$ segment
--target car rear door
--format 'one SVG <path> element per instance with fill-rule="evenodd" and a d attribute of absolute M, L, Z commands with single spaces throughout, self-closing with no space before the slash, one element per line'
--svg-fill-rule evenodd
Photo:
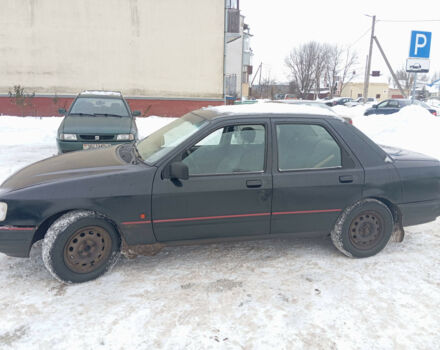
<path fill-rule="evenodd" d="M 171 241 L 269 234 L 272 191 L 270 124 L 268 119 L 262 118 L 251 119 L 241 118 L 239 122 L 224 121 L 204 133 L 192 145 L 185 147 L 169 162 L 159 169 L 153 183 L 152 216 L 154 232 L 158 241 Z M 163 175 L 169 164 L 179 160 L 189 167 L 189 180 L 172 180 Z"/>
<path fill-rule="evenodd" d="M 274 140 L 273 155 L 273 192 L 271 234 L 285 233 L 298 234 L 329 233 L 333 227 L 338 217 L 345 208 L 361 198 L 364 181 L 364 170 L 340 137 L 325 120 L 313 119 L 273 119 L 272 136 Z"/>

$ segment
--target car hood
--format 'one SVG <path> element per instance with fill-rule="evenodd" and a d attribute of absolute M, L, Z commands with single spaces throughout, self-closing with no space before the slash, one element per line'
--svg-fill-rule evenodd
<path fill-rule="evenodd" d="M 62 128 L 61 132 L 65 133 L 80 134 L 115 134 L 130 133 L 132 125 L 132 118 L 128 117 L 93 116 L 66 116 L 62 124 Z"/>
<path fill-rule="evenodd" d="M 67 180 L 72 178 L 89 177 L 102 174 L 107 174 L 124 171 L 127 167 L 127 163 L 122 160 L 117 154 L 116 150 L 117 146 L 95 150 L 74 152 L 48 158 L 30 165 L 20 170 L 8 178 L 0 187 L 0 191 L 12 191 L 44 183 Z"/>
<path fill-rule="evenodd" d="M 439 161 L 435 158 L 431 157 L 424 154 L 404 149 L 388 146 L 380 145 L 380 146 L 393 160 L 398 161 Z"/>

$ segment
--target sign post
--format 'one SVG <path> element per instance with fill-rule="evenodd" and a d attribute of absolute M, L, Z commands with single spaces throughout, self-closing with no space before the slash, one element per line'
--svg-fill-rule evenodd
<path fill-rule="evenodd" d="M 417 80 L 417 73 L 425 73 L 429 72 L 430 62 L 429 58 L 430 54 L 430 49 L 432 32 L 415 31 L 411 31 L 411 36 L 409 58 L 407 59 L 406 70 L 408 72 L 414 72 L 415 74 L 413 87 L 412 92 L 412 101 L 415 97 L 415 92 Z"/>

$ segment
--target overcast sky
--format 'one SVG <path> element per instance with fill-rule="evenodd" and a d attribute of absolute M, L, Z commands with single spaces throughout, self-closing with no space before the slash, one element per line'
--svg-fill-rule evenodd
<path fill-rule="evenodd" d="M 288 81 L 288 71 L 284 64 L 284 60 L 292 48 L 301 44 L 312 40 L 322 42 L 350 46 L 357 51 L 359 58 L 359 66 L 356 72 L 363 77 L 370 36 L 371 18 L 364 15 L 376 15 L 377 20 L 375 32 L 394 70 L 405 66 L 409 51 L 410 38 L 411 30 L 432 31 L 431 54 L 430 52 L 431 65 L 430 74 L 436 71 L 440 71 L 440 0 L 413 1 L 415 2 L 376 0 L 362 1 L 330 1 L 320 0 L 299 2 L 291 0 L 240 0 L 241 13 L 245 16 L 245 22 L 249 25 L 254 36 L 251 43 L 254 52 L 253 63 L 255 72 L 259 64 L 263 62 L 263 74 L 271 72 L 272 77 L 280 81 Z M 372 70 L 379 70 L 387 76 L 391 76 L 378 49 L 375 45 L 373 51 Z M 397 21 L 415 21 L 413 22 L 385 22 L 390 20 Z"/>

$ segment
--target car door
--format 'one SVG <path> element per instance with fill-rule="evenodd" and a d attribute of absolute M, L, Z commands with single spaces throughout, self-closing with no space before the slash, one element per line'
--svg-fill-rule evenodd
<path fill-rule="evenodd" d="M 158 171 L 153 184 L 152 217 L 154 232 L 158 241 L 169 241 L 269 234 L 272 190 L 270 133 L 270 122 L 266 119 L 243 119 L 238 122 L 224 122 L 209 130 L 190 146 L 185 147 Z M 177 160 L 188 166 L 189 176 L 188 180 L 176 180 L 167 178 L 163 175 L 169 165 Z"/>
<path fill-rule="evenodd" d="M 355 158 L 342 140 L 325 120 L 309 119 L 294 120 L 277 119 L 273 121 L 272 134 L 275 141 L 273 149 L 273 192 L 271 233 L 276 234 L 286 233 L 297 234 L 329 233 L 333 227 L 338 217 L 346 207 L 361 198 L 364 176 L 363 168 Z"/>
<path fill-rule="evenodd" d="M 386 100 L 378 104 L 377 105 L 377 106 L 372 114 L 387 114 L 388 107 L 389 101 L 390 100 Z"/>

